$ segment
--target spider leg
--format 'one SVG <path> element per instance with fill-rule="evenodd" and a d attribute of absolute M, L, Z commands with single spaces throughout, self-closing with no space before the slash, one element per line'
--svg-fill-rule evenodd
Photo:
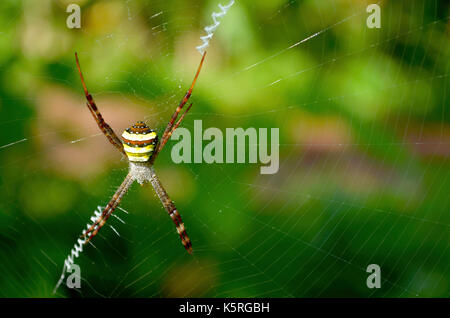
<path fill-rule="evenodd" d="M 192 106 L 192 102 L 184 112 L 177 122 L 172 128 L 170 132 L 168 133 L 166 138 L 165 139 L 161 141 L 161 148 L 165 147 L 164 146 L 170 138 L 174 131 L 177 129 L 181 122 L 184 118 L 186 114 L 190 109 Z"/>
<path fill-rule="evenodd" d="M 196 73 L 192 83 L 189 89 L 185 94 L 172 116 L 169 122 L 166 127 L 161 139 L 161 141 L 152 156 L 151 163 L 153 163 L 159 153 L 163 148 L 170 136 L 173 131 L 174 124 L 179 114 L 189 99 L 191 95 L 196 82 L 201 70 L 206 54 L 206 52 L 204 52 Z"/>
<path fill-rule="evenodd" d="M 87 231 L 83 233 L 82 237 L 88 236 L 84 244 L 86 244 L 97 234 L 101 227 L 105 224 L 107 220 L 115 210 L 126 193 L 134 181 L 133 177 L 129 173 L 111 199 L 103 211 L 101 216 L 97 220 L 96 222 L 91 225 Z"/>
<path fill-rule="evenodd" d="M 111 127 L 106 123 L 98 109 L 95 103 L 91 94 L 89 94 L 87 87 L 85 83 L 84 79 L 79 62 L 77 53 L 75 53 L 77 67 L 80 77 L 84 91 L 87 101 L 87 105 L 92 115 L 96 121 L 99 127 L 103 133 L 108 139 L 120 152 L 125 153 L 122 142 L 117 136 Z"/>
<path fill-rule="evenodd" d="M 189 254 L 193 253 L 192 252 L 192 245 L 190 240 L 186 232 L 182 219 L 173 202 L 169 197 L 166 192 L 159 179 L 154 172 L 153 168 L 151 168 L 151 176 L 150 180 L 149 180 L 162 203 L 175 225 L 180 238 L 183 245 Z"/>

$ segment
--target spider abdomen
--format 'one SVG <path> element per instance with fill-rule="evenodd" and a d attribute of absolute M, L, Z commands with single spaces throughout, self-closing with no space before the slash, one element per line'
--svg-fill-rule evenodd
<path fill-rule="evenodd" d="M 138 122 L 132 126 L 124 131 L 122 135 L 123 143 L 124 150 L 128 157 L 131 162 L 144 162 L 148 161 L 151 157 L 158 139 L 156 132 L 151 129 L 143 122 Z"/>

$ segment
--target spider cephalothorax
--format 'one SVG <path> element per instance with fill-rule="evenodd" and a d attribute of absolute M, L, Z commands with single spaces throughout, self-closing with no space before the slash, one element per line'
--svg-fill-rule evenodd
<path fill-rule="evenodd" d="M 144 123 L 144 122 L 140 121 L 135 124 L 123 132 L 122 137 L 124 150 L 130 162 L 147 162 L 151 157 L 155 149 L 158 139 L 157 133 L 150 128 Z"/>

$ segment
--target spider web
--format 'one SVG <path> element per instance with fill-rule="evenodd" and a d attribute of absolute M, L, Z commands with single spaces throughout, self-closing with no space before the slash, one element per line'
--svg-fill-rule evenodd
<path fill-rule="evenodd" d="M 192 132 L 194 119 L 201 119 L 204 127 L 280 127 L 280 170 L 274 175 L 259 175 L 259 164 L 174 164 L 169 155 L 174 142 L 170 140 L 154 167 L 181 214 L 195 250 L 192 256 L 184 251 L 173 225 L 151 188 L 134 184 L 113 216 L 75 262 L 81 267 L 82 289 L 59 288 L 56 296 L 145 297 L 317 297 L 330 296 L 385 297 L 448 296 L 449 178 L 448 60 L 450 47 L 448 42 L 449 6 L 442 1 L 381 1 L 382 29 L 366 28 L 368 1 L 339 0 L 325 1 L 236 1 L 212 39 L 204 67 L 192 97 L 194 105 L 182 125 Z M 219 2 L 213 1 L 197 4 L 186 1 L 79 1 L 82 6 L 82 29 L 69 31 L 65 26 L 67 2 L 2 2 L 0 39 L 2 68 L 0 137 L 0 234 L 0 296 L 51 297 L 65 259 L 97 206 L 106 204 L 127 173 L 126 163 L 100 132 L 84 106 L 84 96 L 76 73 L 73 52 L 77 50 L 88 87 L 106 120 L 118 134 L 135 121 L 143 119 L 161 132 L 189 84 L 201 57 L 195 49 Z M 368 264 L 380 265 L 382 289 L 369 289 L 366 285 Z M 38 25 L 41 33 L 37 42 L 35 31 Z M 16 36 L 13 46 L 6 45 Z"/>

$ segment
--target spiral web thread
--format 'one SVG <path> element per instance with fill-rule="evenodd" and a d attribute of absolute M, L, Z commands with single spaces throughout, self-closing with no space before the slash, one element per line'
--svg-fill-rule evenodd
<path fill-rule="evenodd" d="M 220 23 L 217 19 L 221 18 L 226 15 L 227 12 L 234 3 L 236 1 L 232 0 L 228 3 L 228 4 L 224 6 L 220 4 L 218 5 L 221 10 L 220 12 L 213 12 L 211 16 L 213 20 L 213 24 L 205 27 L 204 30 L 206 31 L 207 35 L 200 37 L 203 43 L 195 48 L 198 50 L 203 56 L 203 54 L 209 45 L 209 42 L 213 36 L 214 33 Z"/>
<path fill-rule="evenodd" d="M 59 280 L 54 288 L 53 292 L 54 294 L 64 280 L 66 271 L 70 270 L 72 265 L 74 264 L 74 260 L 79 257 L 79 254 L 83 252 L 83 247 L 86 243 L 87 237 L 82 238 L 78 238 L 76 243 L 75 243 L 73 248 L 70 252 L 67 258 L 65 259 L 63 268 L 62 273 Z M 91 223 L 86 224 L 88 229 L 97 222 L 97 220 L 101 217 L 103 209 L 101 206 L 97 206 L 97 208 L 94 212 L 94 215 L 90 219 Z M 83 230 L 82 234 L 84 235 L 87 230 Z M 98 225 L 94 229 L 95 229 Z"/>

